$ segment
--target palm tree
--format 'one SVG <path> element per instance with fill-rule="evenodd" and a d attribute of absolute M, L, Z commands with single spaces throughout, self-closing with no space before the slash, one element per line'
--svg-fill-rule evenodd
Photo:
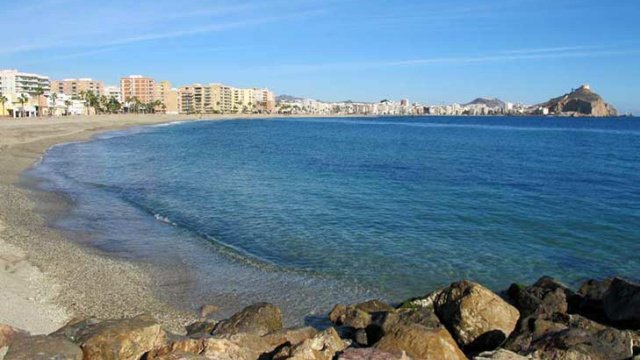
<path fill-rule="evenodd" d="M 0 112 L 0 116 L 2 116 L 4 114 L 5 108 L 5 104 L 8 100 L 8 98 L 2 94 L 0 92 L 0 105 L 2 105 L 2 112 Z"/>
<path fill-rule="evenodd" d="M 21 105 L 21 117 L 24 117 L 24 110 L 25 112 L 24 106 L 29 100 L 29 98 L 23 93 L 18 97 L 18 101 Z"/>
<path fill-rule="evenodd" d="M 51 97 L 52 107 L 49 112 L 51 117 L 52 115 L 53 117 L 56 108 L 56 104 L 58 97 L 57 92 L 56 94 L 55 92 L 51 94 Z"/>

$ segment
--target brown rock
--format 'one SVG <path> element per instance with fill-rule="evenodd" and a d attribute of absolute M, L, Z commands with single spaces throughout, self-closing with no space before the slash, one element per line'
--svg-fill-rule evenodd
<path fill-rule="evenodd" d="M 333 323 L 338 325 L 342 324 L 346 315 L 347 309 L 347 307 L 343 305 L 335 305 L 329 315 L 329 320 Z"/>
<path fill-rule="evenodd" d="M 174 353 L 163 355 L 159 357 L 155 358 L 155 360 L 210 360 L 211 358 L 200 355 L 196 355 L 188 353 L 177 352 L 175 353 Z"/>
<path fill-rule="evenodd" d="M 371 325 L 366 328 L 369 344 L 374 344 L 378 341 L 395 326 L 400 325 L 418 324 L 426 327 L 429 329 L 435 329 L 442 326 L 433 309 L 424 307 L 426 308 L 405 308 L 389 312 L 381 312 L 373 315 Z"/>
<path fill-rule="evenodd" d="M 163 340 L 163 342 L 155 347 L 147 353 L 145 359 L 149 360 L 161 358 L 164 356 L 176 353 L 187 354 L 200 354 L 204 349 L 204 339 L 196 339 L 169 333 L 167 333 Z"/>
<path fill-rule="evenodd" d="M 348 307 L 343 320 L 341 324 L 352 327 L 356 329 L 363 329 L 367 327 L 371 322 L 372 316 L 368 313 L 355 307 Z"/>
<path fill-rule="evenodd" d="M 413 324 L 411 325 L 400 325 L 393 328 L 389 333 L 385 335 L 375 347 L 380 350 L 400 355 L 404 352 L 410 357 L 414 359 L 437 360 L 454 360 L 467 359 L 463 352 L 459 349 L 455 341 L 450 334 L 445 328 L 433 329 L 429 329 L 420 325 Z"/>
<path fill-rule="evenodd" d="M 208 334 L 211 334 L 215 328 L 217 324 L 216 322 L 202 321 L 198 321 L 186 326 L 185 328 L 187 332 L 187 336 L 197 338 L 201 337 Z"/>
<path fill-rule="evenodd" d="M 62 337 L 38 335 L 40 336 L 35 336 L 15 339 L 11 344 L 4 360 L 48 360 L 52 359 L 59 360 L 83 360 L 83 353 L 79 346 Z"/>
<path fill-rule="evenodd" d="M 354 305 L 355 308 L 371 314 L 377 312 L 392 311 L 395 309 L 386 303 L 379 300 L 372 300 L 365 302 Z"/>
<path fill-rule="evenodd" d="M 581 298 L 558 281 L 550 277 L 543 277 L 532 285 L 520 290 L 516 300 L 518 309 L 524 318 L 535 314 L 538 317 L 550 316 L 556 313 L 566 313 L 571 309 L 575 308 L 579 305 Z"/>
<path fill-rule="evenodd" d="M 338 360 L 411 360 L 404 353 L 400 354 L 400 355 L 382 351 L 382 350 L 375 348 L 362 348 L 358 349 L 352 348 L 347 349 L 338 356 Z"/>
<path fill-rule="evenodd" d="M 312 328 L 308 327 L 282 330 L 262 336 L 250 333 L 241 333 L 229 335 L 217 336 L 213 338 L 204 338 L 204 354 L 208 356 L 213 356 L 217 358 L 257 359 L 262 357 L 271 358 L 278 354 L 283 347 L 291 346 L 295 346 L 316 335 L 318 333 Z"/>
<path fill-rule="evenodd" d="M 212 334 L 215 335 L 228 335 L 240 333 L 251 333 L 262 335 L 283 329 L 281 312 L 279 308 L 273 305 L 265 303 L 258 303 L 247 307 L 241 311 L 235 314 L 230 318 L 218 324 Z"/>
<path fill-rule="evenodd" d="M 436 300 L 435 307 L 437 316 L 452 334 L 460 346 L 467 350 L 479 351 L 495 349 L 510 335 L 515 328 L 520 315 L 517 309 L 512 306 L 491 291 L 476 283 L 465 281 L 455 283 L 443 290 Z"/>
<path fill-rule="evenodd" d="M 630 334 L 610 329 L 594 332 L 589 332 L 582 329 L 572 328 L 558 332 L 552 333 L 533 342 L 531 349 L 533 355 L 545 359 L 557 359 L 614 360 L 623 360 L 631 358 L 633 354 Z"/>
<path fill-rule="evenodd" d="M 91 318 L 76 318 L 71 320 L 65 325 L 61 328 L 54 332 L 49 335 L 54 336 L 61 336 L 75 343 L 79 343 L 82 334 L 87 333 L 89 328 L 96 325 L 100 323 L 99 319 Z"/>
<path fill-rule="evenodd" d="M 30 334 L 27 332 L 4 324 L 0 324 L 0 349 L 4 347 L 9 345 L 15 339 L 28 337 Z"/>
<path fill-rule="evenodd" d="M 295 360 L 332 360 L 336 354 L 338 352 L 342 351 L 350 345 L 341 339 L 334 328 L 328 328 L 296 346 L 291 351 L 291 355 L 288 359 Z"/>
<path fill-rule="evenodd" d="M 606 292 L 604 296 L 604 309 L 608 319 L 617 325 L 636 330 L 640 329 L 640 284 L 633 283 L 619 278 L 615 278 Z"/>
<path fill-rule="evenodd" d="M 103 359 L 107 360 L 112 359 L 126 359 L 137 360 L 145 353 L 151 350 L 156 346 L 161 345 L 164 340 L 165 334 L 159 325 L 151 315 L 140 315 L 133 318 L 120 320 L 110 320 L 87 326 L 77 331 L 75 335 L 75 342 L 81 344 L 85 360 L 99 359 Z"/>

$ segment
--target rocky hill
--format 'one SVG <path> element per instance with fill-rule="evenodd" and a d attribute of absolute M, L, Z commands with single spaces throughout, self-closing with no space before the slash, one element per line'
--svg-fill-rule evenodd
<path fill-rule="evenodd" d="M 506 105 L 505 104 L 504 102 L 496 98 L 478 98 L 464 105 L 485 105 L 490 108 L 502 108 Z"/>
<path fill-rule="evenodd" d="M 543 108 L 548 108 L 550 114 L 555 115 L 582 116 L 605 117 L 610 116 L 618 116 L 618 111 L 612 105 L 605 103 L 601 96 L 592 91 L 589 85 L 584 85 L 579 88 L 569 93 L 557 98 L 552 99 L 545 103 L 536 106 Z"/>

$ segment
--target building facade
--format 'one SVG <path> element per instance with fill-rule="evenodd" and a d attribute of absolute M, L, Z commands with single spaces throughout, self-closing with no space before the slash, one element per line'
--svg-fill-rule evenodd
<path fill-rule="evenodd" d="M 49 93 L 51 89 L 49 77 L 37 74 L 23 73 L 16 70 L 0 70 L 0 93 L 7 94 L 27 94 L 35 97 L 40 89 L 44 93 Z"/>
<path fill-rule="evenodd" d="M 121 92 L 120 87 L 113 85 L 109 85 L 105 87 L 105 96 L 109 97 L 110 98 L 115 98 L 118 102 L 122 102 L 122 96 Z"/>
<path fill-rule="evenodd" d="M 123 101 L 128 102 L 135 98 L 141 102 L 146 104 L 155 100 L 155 80 L 152 78 L 144 77 L 140 75 L 133 75 L 121 78 L 120 83 L 121 97 Z"/>
<path fill-rule="evenodd" d="M 91 92 L 95 95 L 100 96 L 105 95 L 105 89 L 104 82 L 95 80 L 88 78 L 83 78 L 79 79 L 67 79 L 51 82 L 51 91 L 60 94 L 64 94 L 70 96 L 75 99 L 81 98 L 83 93 L 84 94 Z"/>

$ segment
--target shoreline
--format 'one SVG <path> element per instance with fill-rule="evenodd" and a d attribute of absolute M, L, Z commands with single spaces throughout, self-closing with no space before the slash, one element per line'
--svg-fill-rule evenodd
<path fill-rule="evenodd" d="M 46 221 L 38 211 L 37 206 L 56 204 L 65 206 L 64 201 L 53 194 L 38 193 L 21 183 L 22 173 L 33 167 L 51 147 L 70 142 L 91 140 L 97 134 L 140 126 L 148 126 L 187 121 L 271 118 L 275 116 L 219 116 L 196 119 L 192 116 L 176 115 L 100 115 L 94 116 L 0 120 L 0 222 L 0 286 L 4 288 L 0 301 L 9 305 L 0 309 L 0 322 L 35 333 L 49 333 L 75 317 L 117 318 L 134 316 L 140 313 L 151 313 L 169 328 L 177 329 L 195 318 L 195 314 L 177 310 L 153 296 L 152 281 L 143 267 L 130 261 L 110 259 L 73 242 L 58 231 L 49 227 Z"/>

